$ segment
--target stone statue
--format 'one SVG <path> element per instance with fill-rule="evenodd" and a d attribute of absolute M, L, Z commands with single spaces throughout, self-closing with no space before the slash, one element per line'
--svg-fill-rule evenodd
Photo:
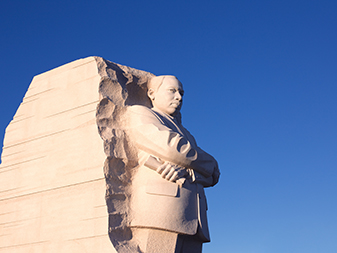
<path fill-rule="evenodd" d="M 98 252 L 102 253 L 159 252 L 200 252 L 202 243 L 209 241 L 206 214 L 206 201 L 203 188 L 216 184 L 220 175 L 215 159 L 200 149 L 191 135 L 181 124 L 180 110 L 182 102 L 183 91 L 181 83 L 173 76 L 156 76 L 151 73 L 122 65 L 95 56 L 80 59 L 35 76 L 11 122 L 6 129 L 0 167 L 0 248 L 7 252 Z"/>
<path fill-rule="evenodd" d="M 119 107 L 115 105 L 109 100 L 102 100 L 98 110 L 98 123 L 102 138 L 105 139 L 111 156 L 107 158 L 106 173 L 108 190 L 107 197 L 107 204 L 110 209 L 110 233 L 112 242 L 118 252 L 202 252 L 202 243 L 210 241 L 206 214 L 207 206 L 204 187 L 214 186 L 218 181 L 220 174 L 216 160 L 210 155 L 197 146 L 195 139 L 182 125 L 180 112 L 184 92 L 181 82 L 175 76 L 151 76 L 137 86 L 142 88 L 147 99 L 142 98 L 134 99 L 132 103 Z M 128 88 L 129 94 L 133 94 L 132 88 Z"/>
<path fill-rule="evenodd" d="M 132 106 L 128 108 L 130 122 L 128 131 L 130 138 L 135 144 L 138 149 L 139 168 L 133 178 L 133 194 L 131 198 L 131 206 L 133 214 L 132 227 L 150 228 L 147 237 L 146 252 L 200 252 L 202 247 L 202 242 L 209 242 L 209 236 L 206 215 L 207 204 L 203 188 L 215 185 L 219 177 L 218 165 L 214 158 L 199 148 L 191 134 L 181 125 L 180 112 L 184 92 L 181 84 L 175 76 L 160 76 L 150 79 L 147 95 L 152 101 L 152 110 L 142 106 Z M 147 164 L 150 158 L 163 163 L 154 170 L 150 170 Z M 163 242 L 167 243 L 165 251 L 163 249 Z"/>

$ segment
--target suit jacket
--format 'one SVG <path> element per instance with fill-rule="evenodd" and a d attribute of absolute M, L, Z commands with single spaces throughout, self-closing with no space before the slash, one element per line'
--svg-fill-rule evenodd
<path fill-rule="evenodd" d="M 204 191 L 204 186 L 211 186 L 217 182 L 218 172 L 217 161 L 211 156 L 198 147 L 194 138 L 174 117 L 158 112 L 143 106 L 136 105 L 128 107 L 127 114 L 128 123 L 127 132 L 131 140 L 138 149 L 138 153 L 139 165 L 132 179 L 131 216 L 131 226 L 136 227 L 142 227 L 162 229 L 183 234 L 193 235 L 198 233 L 202 241 L 209 241 L 209 236 L 206 213 L 207 207 L 206 199 Z M 155 156 L 163 161 L 167 161 L 189 169 L 192 173 L 192 179 L 187 179 L 183 185 L 165 180 L 155 171 L 148 168 L 144 164 L 150 155 Z M 206 179 L 204 185 L 201 184 L 202 179 Z"/>

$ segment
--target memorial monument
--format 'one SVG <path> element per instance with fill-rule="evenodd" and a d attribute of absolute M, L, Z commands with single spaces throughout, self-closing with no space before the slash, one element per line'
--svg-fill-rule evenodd
<path fill-rule="evenodd" d="M 202 243 L 210 241 L 206 214 L 207 204 L 203 188 L 215 185 L 218 181 L 220 173 L 215 159 L 198 147 L 192 135 L 182 126 L 180 111 L 184 93 L 182 83 L 174 76 L 155 76 L 150 73 L 110 62 L 100 57 L 88 57 L 62 66 L 35 77 L 13 119 L 6 130 L 0 170 L 0 252 L 186 252 L 201 252 Z"/>

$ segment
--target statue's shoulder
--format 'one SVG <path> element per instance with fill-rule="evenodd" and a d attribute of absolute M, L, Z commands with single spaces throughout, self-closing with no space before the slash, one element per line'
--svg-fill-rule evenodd
<path fill-rule="evenodd" d="M 142 124 L 149 124 L 160 125 L 164 124 L 161 119 L 156 112 L 146 106 L 138 105 L 127 106 L 127 113 L 129 121 L 131 126 L 134 126 Z"/>
<path fill-rule="evenodd" d="M 151 109 L 145 106 L 139 105 L 131 105 L 133 106 L 128 106 L 127 109 L 128 113 L 144 116 L 148 116 L 155 115 L 154 111 Z"/>

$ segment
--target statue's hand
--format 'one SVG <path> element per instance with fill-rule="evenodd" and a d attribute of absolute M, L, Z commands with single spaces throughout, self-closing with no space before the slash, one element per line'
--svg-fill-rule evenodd
<path fill-rule="evenodd" d="M 182 178 L 188 175 L 188 171 L 183 167 L 169 163 L 170 162 L 166 162 L 164 163 L 158 167 L 156 171 L 165 179 L 171 182 L 175 182 L 180 178 Z"/>

